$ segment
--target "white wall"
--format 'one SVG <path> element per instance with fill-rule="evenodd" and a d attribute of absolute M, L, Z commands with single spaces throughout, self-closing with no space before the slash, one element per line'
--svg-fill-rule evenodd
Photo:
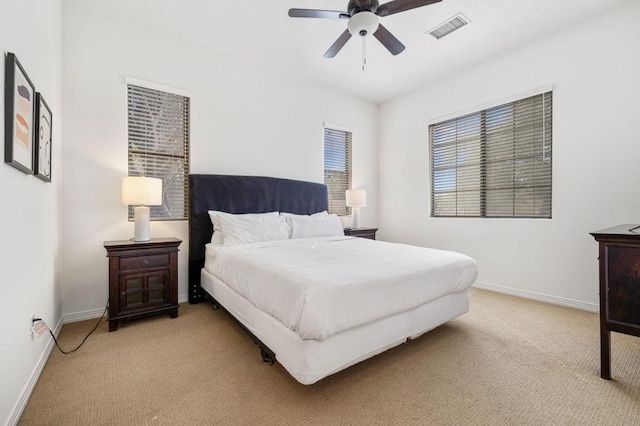
<path fill-rule="evenodd" d="M 350 127 L 353 131 L 354 185 L 368 189 L 369 206 L 362 209 L 362 223 L 377 224 L 377 106 L 345 95 L 295 81 L 246 65 L 227 56 L 206 51 L 194 45 L 167 38 L 147 27 L 143 16 L 132 17 L 125 1 L 119 17 L 110 16 L 81 0 L 66 0 L 63 4 L 63 86 L 65 125 L 63 201 L 64 313 L 76 318 L 95 315 L 107 301 L 107 262 L 103 241 L 130 238 L 133 233 L 133 224 L 126 221 L 126 207 L 120 204 L 120 180 L 127 172 L 126 96 L 125 75 L 187 90 L 191 95 L 191 173 L 262 175 L 323 182 L 323 121 Z M 153 222 L 151 228 L 152 237 L 173 236 L 183 239 L 179 260 L 179 295 L 182 300 L 187 298 L 188 223 L 184 222 Z"/>
<path fill-rule="evenodd" d="M 608 12 L 470 69 L 381 105 L 379 134 L 380 180 L 380 236 L 385 239 L 463 252 L 475 258 L 479 265 L 479 281 L 497 289 L 507 287 L 506 291 L 594 309 L 598 300 L 597 244 L 588 233 L 618 224 L 640 222 L 640 198 L 637 193 L 640 182 L 640 144 L 637 137 L 637 124 L 640 111 L 640 56 L 637 52 L 640 41 L 640 2 L 630 1 Z M 431 218 L 429 209 L 428 124 L 437 118 L 512 96 L 549 84 L 554 85 L 553 160 L 553 216 L 552 220 Z"/>
<path fill-rule="evenodd" d="M 5 52 L 14 52 L 38 91 L 42 93 L 53 112 L 52 183 L 47 183 L 33 176 L 29 176 L 4 163 L 0 164 L 0 197 L 2 201 L 0 212 L 0 269 L 2 296 L 0 317 L 0 424 L 16 422 L 27 399 L 50 348 L 48 335 L 32 341 L 29 332 L 29 318 L 32 313 L 44 319 L 50 327 L 56 327 L 61 317 L 60 282 L 61 257 L 59 249 L 61 162 L 61 101 L 60 1 L 21 0 L 0 2 L 0 49 L 3 53 L 0 68 L 0 81 L 5 82 Z M 4 144 L 4 89 L 0 97 L 0 133 Z"/>

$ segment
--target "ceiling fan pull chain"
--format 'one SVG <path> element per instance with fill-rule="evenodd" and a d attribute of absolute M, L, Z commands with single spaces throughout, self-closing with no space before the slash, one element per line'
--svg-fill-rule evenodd
<path fill-rule="evenodd" d="M 362 71 L 366 70 L 365 69 L 366 61 L 366 36 L 362 36 Z"/>

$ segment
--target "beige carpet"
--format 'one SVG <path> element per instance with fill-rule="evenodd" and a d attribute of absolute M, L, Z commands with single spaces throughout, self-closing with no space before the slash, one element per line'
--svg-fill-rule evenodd
<path fill-rule="evenodd" d="M 53 351 L 19 423 L 25 425 L 211 425 L 216 424 L 341 425 L 350 424 L 419 425 L 588 425 L 640 425 L 640 338 L 613 333 L 613 380 L 607 382 L 599 377 L 598 315 L 479 290 L 472 291 L 471 312 L 408 343 L 307 387 L 299 384 L 279 365 L 263 365 L 257 347 L 223 311 L 212 311 L 207 304 L 181 306 L 179 318 L 157 317 L 122 325 L 117 332 L 109 333 L 103 324 L 77 353 L 68 356 Z M 65 325 L 59 338 L 64 348 L 74 346 L 93 327 L 94 321 Z"/>

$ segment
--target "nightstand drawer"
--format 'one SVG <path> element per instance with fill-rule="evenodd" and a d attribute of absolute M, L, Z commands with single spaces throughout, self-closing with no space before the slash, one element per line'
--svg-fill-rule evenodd
<path fill-rule="evenodd" d="M 128 257 L 124 257 L 120 258 L 120 270 L 132 270 L 153 267 L 169 266 L 170 262 L 169 254 L 167 252 L 166 254 L 150 255 L 144 256 Z"/>

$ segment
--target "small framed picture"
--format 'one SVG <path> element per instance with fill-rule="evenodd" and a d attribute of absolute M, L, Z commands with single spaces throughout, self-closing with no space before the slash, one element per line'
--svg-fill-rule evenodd
<path fill-rule="evenodd" d="M 52 141 L 52 112 L 41 94 L 38 92 L 36 95 L 36 123 L 35 143 L 34 166 L 34 174 L 39 178 L 47 182 L 51 182 L 51 163 Z"/>
<path fill-rule="evenodd" d="M 35 101 L 35 87 L 16 57 L 13 53 L 7 53 L 5 68 L 5 162 L 29 175 L 33 173 L 35 131 L 34 127 Z"/>

